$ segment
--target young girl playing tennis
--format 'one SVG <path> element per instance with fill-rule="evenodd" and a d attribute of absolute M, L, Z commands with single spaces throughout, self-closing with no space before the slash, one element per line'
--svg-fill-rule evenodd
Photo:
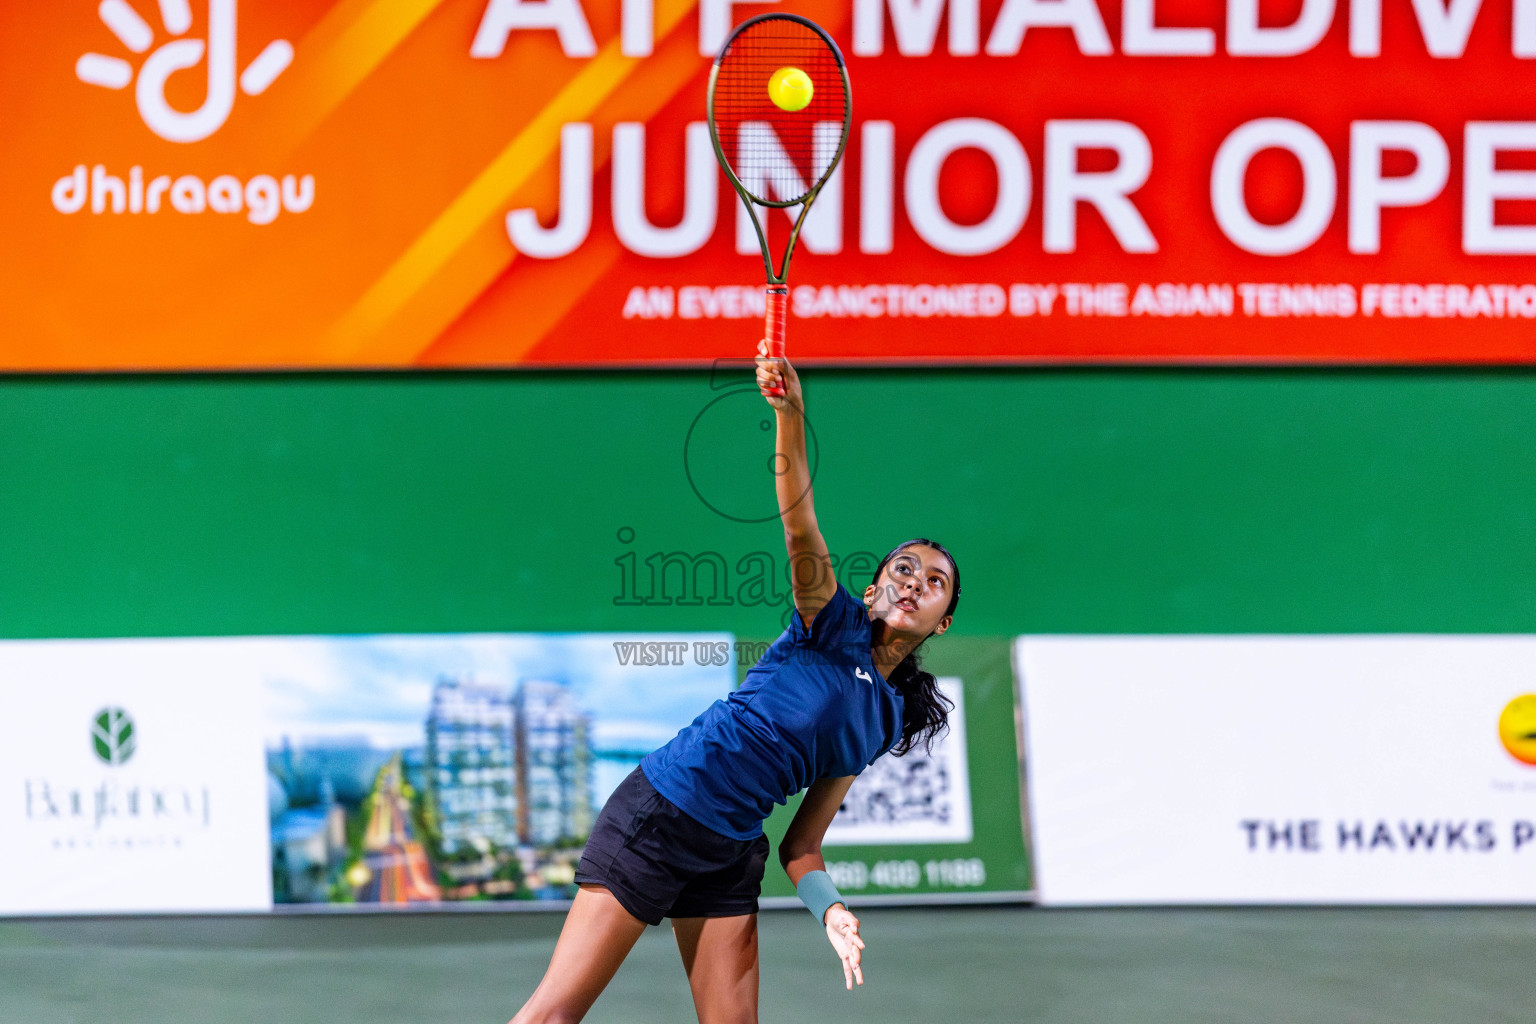
<path fill-rule="evenodd" d="M 959 569 L 942 545 L 923 539 L 905 542 L 885 557 L 860 600 L 836 582 L 813 508 L 798 376 L 785 359 L 770 359 L 760 344 L 756 382 L 777 415 L 776 486 L 790 564 L 795 610 L 791 623 L 731 696 L 712 705 L 667 745 L 652 753 L 610 796 L 594 826 L 575 875 L 580 886 L 543 980 L 511 1024 L 580 1021 L 647 926 L 670 916 L 701 1024 L 756 1022 L 758 989 L 756 910 L 769 846 L 761 825 L 774 805 L 809 787 L 778 851 L 781 863 L 842 961 L 846 988 L 862 983 L 860 926 L 826 874 L 820 842 L 856 775 L 890 748 L 903 752 L 943 729 L 949 707 L 930 674 L 920 671 L 914 652 L 929 637 L 947 631 L 960 594 Z"/>

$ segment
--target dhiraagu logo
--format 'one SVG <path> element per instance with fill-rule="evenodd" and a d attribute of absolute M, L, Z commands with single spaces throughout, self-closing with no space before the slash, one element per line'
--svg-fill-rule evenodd
<path fill-rule="evenodd" d="M 158 0 L 163 29 L 171 38 L 153 51 L 138 69 L 135 90 L 138 112 L 152 132 L 169 141 L 185 143 L 200 141 L 221 128 L 234 108 L 237 78 L 235 65 L 237 0 L 209 0 L 207 39 L 179 38 L 189 31 L 193 22 L 189 0 Z M 154 28 L 125 0 L 102 0 L 99 17 L 124 48 L 138 55 L 147 51 L 157 42 Z M 241 91 L 252 96 L 261 94 L 292 63 L 293 46 L 281 39 L 270 42 L 237 77 Z M 135 72 L 129 60 L 91 52 L 80 56 L 75 67 L 79 81 L 119 91 L 134 82 Z M 203 104 L 196 111 L 184 112 L 172 108 L 165 97 L 165 83 L 173 73 L 196 66 L 206 55 L 207 87 Z"/>
<path fill-rule="evenodd" d="M 1499 718 L 1498 727 L 1500 740 L 1509 754 L 1517 760 L 1529 766 L 1536 767 L 1536 694 L 1527 694 L 1514 699 L 1504 709 Z"/>
<path fill-rule="evenodd" d="M 88 721 L 88 745 L 99 766 L 91 772 L 73 771 L 56 778 L 41 773 L 22 778 L 25 817 L 54 851 L 102 848 L 146 850 L 179 847 L 185 839 L 212 826 L 212 786 L 205 781 L 145 776 L 143 760 L 133 763 L 138 746 L 138 725 L 123 707 L 111 705 L 99 709 Z M 156 761 L 177 760 L 178 737 L 155 731 Z M 86 756 L 79 748 L 68 760 Z"/>
<path fill-rule="evenodd" d="M 91 735 L 94 751 L 99 760 L 108 765 L 115 766 L 126 763 L 135 752 L 137 743 L 134 722 L 128 714 L 120 708 L 104 708 L 94 717 Z"/>
<path fill-rule="evenodd" d="M 238 74 L 236 66 L 237 0 L 207 0 L 206 39 L 187 36 L 193 29 L 193 13 L 189 0 L 158 0 L 159 30 L 128 0 L 101 0 L 98 11 L 101 22 L 121 46 L 132 54 L 149 54 L 137 67 L 129 59 L 91 51 L 77 58 L 74 74 L 81 83 L 119 91 L 133 85 L 138 113 L 151 133 L 174 143 L 196 143 L 213 135 L 226 123 L 234 107 L 237 89 L 249 96 L 261 95 L 294 60 L 294 47 L 285 39 L 272 40 Z M 55 210 L 68 216 L 88 208 L 92 214 L 241 214 L 253 225 L 269 225 L 283 212 L 297 214 L 310 210 L 316 192 L 313 175 L 260 173 L 216 174 L 209 179 L 197 174 L 159 173 L 142 165 L 111 167 L 87 158 L 54 182 L 50 195 Z M 177 110 L 166 97 L 167 80 L 175 73 L 197 68 L 200 63 L 206 67 L 206 88 L 202 105 L 191 111 Z M 144 9 L 152 0 L 135 0 Z"/>

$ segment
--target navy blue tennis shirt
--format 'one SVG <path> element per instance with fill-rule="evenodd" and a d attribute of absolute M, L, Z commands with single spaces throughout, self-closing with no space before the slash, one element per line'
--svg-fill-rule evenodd
<path fill-rule="evenodd" d="M 762 823 L 772 809 L 817 780 L 857 774 L 896 744 L 902 733 L 903 696 L 876 671 L 871 656 L 871 626 L 865 605 L 841 585 L 807 631 L 797 611 L 791 614 L 791 626 L 773 643 L 731 696 L 715 702 L 665 746 L 647 755 L 640 766 L 653 787 L 690 817 L 722 835 L 746 841 L 762 834 Z"/>

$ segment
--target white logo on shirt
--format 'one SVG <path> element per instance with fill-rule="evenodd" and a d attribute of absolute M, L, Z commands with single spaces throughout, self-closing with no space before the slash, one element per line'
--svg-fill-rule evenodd
<path fill-rule="evenodd" d="M 856 668 L 854 673 L 855 677 L 861 679 L 867 683 L 872 683 L 872 678 L 863 668 Z"/>

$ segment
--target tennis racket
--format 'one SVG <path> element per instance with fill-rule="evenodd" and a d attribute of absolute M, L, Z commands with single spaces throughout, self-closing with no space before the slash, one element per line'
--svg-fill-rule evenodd
<path fill-rule="evenodd" d="M 767 280 L 765 336 L 771 357 L 784 357 L 788 267 L 809 209 L 843 155 L 851 124 L 851 89 L 842 53 L 825 31 L 805 17 L 781 12 L 756 16 L 737 26 L 726 40 L 710 71 L 707 101 L 708 122 L 717 160 L 750 214 L 761 248 Z M 783 110 L 770 95 L 770 81 L 786 69 L 798 69 L 808 77 L 812 86 L 810 102 L 799 110 Z M 775 268 L 768 235 L 768 211 L 800 205 L 780 260 Z"/>

